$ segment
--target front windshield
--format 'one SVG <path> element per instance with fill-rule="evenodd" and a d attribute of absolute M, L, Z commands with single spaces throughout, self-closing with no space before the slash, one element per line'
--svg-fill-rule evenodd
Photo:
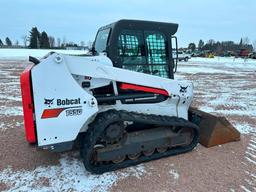
<path fill-rule="evenodd" d="M 109 34 L 110 30 L 110 28 L 106 29 L 105 29 L 98 32 L 95 43 L 95 49 L 98 53 L 106 51 L 106 47 Z"/>

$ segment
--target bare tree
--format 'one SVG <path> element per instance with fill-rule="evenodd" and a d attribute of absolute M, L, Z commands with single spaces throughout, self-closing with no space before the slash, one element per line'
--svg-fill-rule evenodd
<path fill-rule="evenodd" d="M 17 39 L 15 42 L 16 47 L 17 46 L 19 45 L 19 41 Z"/>
<path fill-rule="evenodd" d="M 49 40 L 50 48 L 56 47 L 55 46 L 55 38 L 53 36 L 49 36 Z"/>
<path fill-rule="evenodd" d="M 91 49 L 93 45 L 93 42 L 89 40 L 87 43 L 88 48 Z"/>
<path fill-rule="evenodd" d="M 256 51 L 256 39 L 255 41 L 254 39 L 253 44 L 254 51 Z"/>
<path fill-rule="evenodd" d="M 23 41 L 23 44 L 26 48 L 27 46 L 27 44 L 29 40 L 29 37 L 26 35 L 24 35 L 21 37 Z"/>
<path fill-rule="evenodd" d="M 61 39 L 59 38 L 57 38 L 57 47 L 61 47 Z"/>
<path fill-rule="evenodd" d="M 242 44 L 245 45 L 249 45 L 250 41 L 248 37 L 244 37 L 243 39 L 242 37 Z"/>
<path fill-rule="evenodd" d="M 83 41 L 81 41 L 80 44 L 81 47 L 84 47 L 85 46 L 85 42 Z"/>
<path fill-rule="evenodd" d="M 62 41 L 62 45 L 60 46 L 64 47 L 65 47 L 65 46 L 67 42 L 66 37 L 63 37 Z"/>

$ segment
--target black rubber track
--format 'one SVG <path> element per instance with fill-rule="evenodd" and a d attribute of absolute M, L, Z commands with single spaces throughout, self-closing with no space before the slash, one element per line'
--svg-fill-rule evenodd
<path fill-rule="evenodd" d="M 182 118 L 172 117 L 166 116 L 150 115 L 131 112 L 123 111 L 110 110 L 98 114 L 92 123 L 90 123 L 86 134 L 83 136 L 80 150 L 84 165 L 87 170 L 95 174 L 103 174 L 101 173 L 112 171 L 123 168 L 136 165 L 145 162 L 161 158 L 179 154 L 191 151 L 199 142 L 199 127 L 193 123 L 190 122 Z M 136 160 L 131 160 L 127 158 L 126 160 L 119 164 L 110 163 L 98 165 L 96 166 L 90 163 L 91 155 L 93 153 L 94 147 L 98 139 L 104 131 L 109 124 L 120 121 L 130 121 L 148 124 L 152 124 L 162 126 L 176 126 L 189 128 L 194 129 L 194 138 L 190 145 L 183 147 L 179 147 L 171 149 L 163 153 L 155 153 L 148 157 L 142 155 Z"/>

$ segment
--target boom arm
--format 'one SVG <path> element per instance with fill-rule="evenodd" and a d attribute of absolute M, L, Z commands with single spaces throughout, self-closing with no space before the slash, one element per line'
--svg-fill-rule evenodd
<path fill-rule="evenodd" d="M 95 114 L 101 111 L 105 111 L 111 109 L 133 111 L 143 113 L 158 114 L 182 117 L 187 119 L 188 115 L 188 108 L 192 100 L 193 92 L 192 83 L 185 81 L 179 81 L 173 80 L 113 67 L 111 61 L 107 57 L 103 55 L 91 57 L 84 57 L 64 55 L 54 53 L 43 60 L 37 65 L 32 68 L 32 73 L 33 96 L 35 108 L 35 116 L 37 133 L 39 146 L 49 145 L 53 143 L 61 143 L 75 140 L 79 132 L 86 131 L 88 123 L 92 121 Z M 117 88 L 117 82 L 124 83 L 123 88 L 128 85 L 135 86 L 136 89 L 141 89 L 146 92 L 150 92 L 154 94 L 164 94 L 168 99 L 160 103 L 144 104 L 137 105 L 135 104 L 121 104 L 120 102 L 115 105 L 98 106 L 97 100 L 93 94 L 91 89 L 108 85 L 112 82 L 115 89 L 115 94 L 118 95 Z M 90 82 L 88 87 L 81 86 L 85 80 Z"/>

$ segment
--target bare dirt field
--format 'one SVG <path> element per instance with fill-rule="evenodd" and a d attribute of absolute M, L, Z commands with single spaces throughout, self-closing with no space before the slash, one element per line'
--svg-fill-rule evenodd
<path fill-rule="evenodd" d="M 199 145 L 192 152 L 147 163 L 102 175 L 92 175 L 85 170 L 77 151 L 58 154 L 40 150 L 26 142 L 24 133 L 19 80 L 19 76 L 29 62 L 25 60 L 0 60 L 0 191 L 176 191 L 180 192 L 189 191 L 207 192 L 216 191 L 222 192 L 229 191 L 256 191 L 256 74 L 256 62 L 239 60 L 215 59 L 194 59 L 186 63 L 181 63 L 176 74 L 176 79 L 185 79 L 194 81 L 195 97 L 193 106 L 218 115 L 226 116 L 230 122 L 242 132 L 241 141 L 209 148 Z"/>

